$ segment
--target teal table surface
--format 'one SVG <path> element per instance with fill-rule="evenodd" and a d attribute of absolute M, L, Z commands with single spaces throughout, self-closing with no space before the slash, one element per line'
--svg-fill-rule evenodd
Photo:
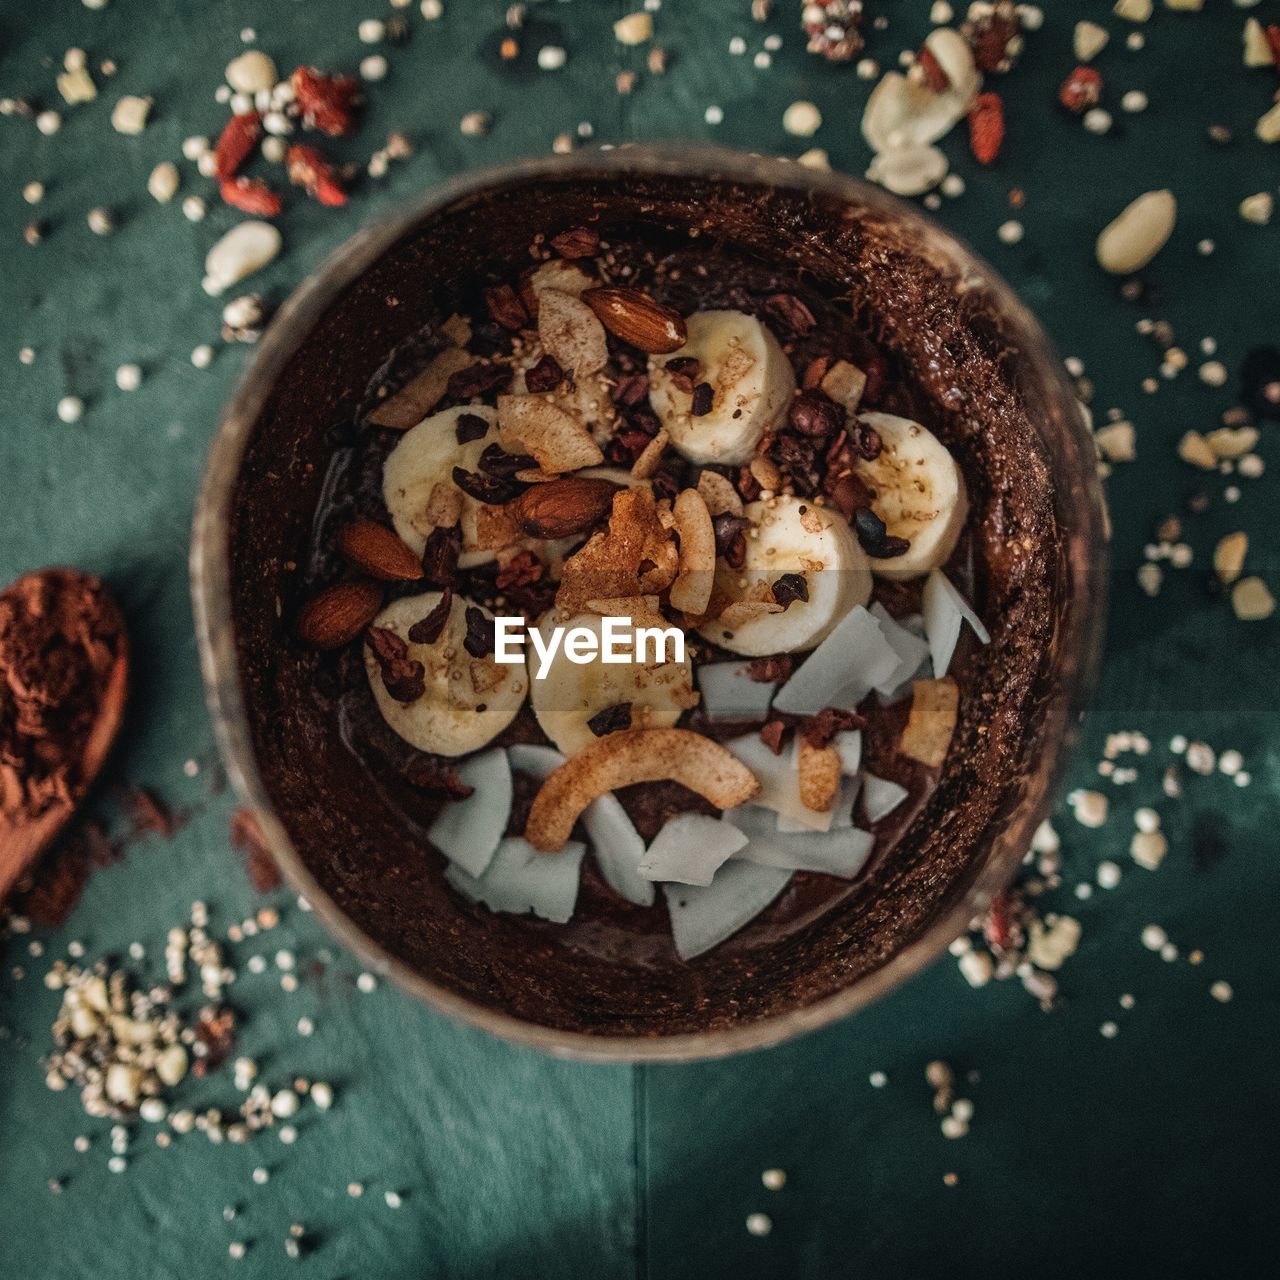
<path fill-rule="evenodd" d="M 295 1274 L 319 1277 L 574 1276 L 737 1277 L 1242 1276 L 1273 1269 L 1277 1239 L 1280 734 L 1276 719 L 1277 621 L 1243 623 L 1207 584 L 1218 538 L 1248 531 L 1248 568 L 1279 589 L 1276 479 L 1196 471 L 1174 452 L 1184 431 L 1212 429 L 1239 399 L 1237 372 L 1249 348 L 1280 339 L 1280 227 L 1242 220 L 1238 202 L 1280 183 L 1280 151 L 1252 135 L 1280 80 L 1241 65 L 1242 8 L 1223 0 L 1131 25 L 1096 0 L 1049 4 L 1016 69 L 997 83 L 1009 115 L 1005 155 L 987 171 L 969 157 L 962 126 L 942 144 L 968 189 L 936 213 L 1010 279 L 1091 382 L 1098 421 L 1113 407 L 1136 425 L 1137 453 L 1107 480 L 1116 536 L 1106 671 L 1068 782 L 1108 792 L 1111 818 L 1088 830 L 1061 807 L 1062 883 L 1045 904 L 1082 922 L 1082 944 L 1060 972 L 1061 1001 L 1044 1013 L 1016 979 L 971 990 L 950 958 L 854 1020 L 771 1052 L 681 1068 L 605 1068 L 555 1062 L 448 1023 L 387 985 L 357 984 L 358 965 L 282 890 L 279 927 L 232 947 L 241 1052 L 277 1085 L 300 1075 L 333 1083 L 333 1110 L 303 1109 L 291 1146 L 270 1130 L 241 1147 L 186 1134 L 162 1149 L 144 1122 L 127 1139 L 127 1169 L 111 1172 L 109 1126 L 43 1083 L 57 996 L 39 978 L 75 942 L 91 957 L 147 950 L 131 967 L 155 977 L 167 931 L 203 900 L 219 931 L 263 908 L 228 837 L 236 802 L 223 785 L 198 677 L 185 563 L 193 500 L 219 409 L 253 349 L 218 341 L 220 305 L 200 291 L 202 256 L 235 218 L 180 153 L 187 135 L 216 133 L 226 113 L 213 94 L 247 27 L 284 69 L 303 61 L 353 70 L 368 53 L 356 25 L 382 7 L 336 0 L 113 0 L 105 6 L 0 2 L 0 93 L 62 107 L 53 83 L 67 47 L 83 47 L 102 91 L 47 137 L 21 118 L 1 118 L 0 579 L 56 561 L 102 573 L 124 605 L 137 660 L 127 731 L 93 809 L 113 832 L 127 825 L 120 789 L 145 785 L 186 819 L 171 838 L 138 837 L 118 864 L 96 870 L 67 922 L 0 940 L 0 1275 L 14 1280 Z M 631 3 L 533 3 L 516 65 L 497 58 L 505 5 L 488 0 L 448 0 L 437 22 L 404 8 L 410 31 L 342 156 L 364 161 L 393 128 L 409 134 L 415 150 L 335 212 L 295 198 L 282 221 L 285 253 L 247 285 L 277 301 L 361 224 L 456 171 L 540 152 L 587 121 L 597 143 L 685 137 L 792 156 L 818 144 L 838 169 L 860 174 L 870 159 L 857 126 L 870 83 L 805 53 L 796 3 L 780 0 L 766 23 L 753 22 L 747 0 L 667 0 L 653 17 L 670 66 L 659 78 L 610 29 Z M 1147 272 L 1147 300 L 1127 302 L 1092 260 L 1096 231 L 1142 190 L 1173 188 L 1181 209 L 1172 241 Z M 1080 17 L 1112 32 L 1098 59 L 1115 125 L 1097 137 L 1054 104 Z M 925 0 L 870 0 L 869 54 L 887 68 L 929 30 Z M 1184 770 L 1180 799 L 1161 790 L 1176 734 L 1242 755 L 1248 780 Z M 1135 579 L 1157 524 L 1178 513 L 1192 558 L 1149 597 Z M 975 1110 L 967 1137 L 943 1137 L 923 1069 L 934 1058 L 950 1062 Z M 184 193 L 210 196 L 209 217 L 194 223 L 146 195 L 146 176 L 162 158 L 180 161 Z M 1097 775 L 1109 733 L 1140 730 L 1152 745 L 1124 786 Z M 1129 859 L 1135 808 L 1157 808 L 1171 849 L 1155 873 Z M 124 92 L 154 97 L 153 120 L 137 138 L 112 131 L 109 110 Z M 236 1105 L 227 1067 L 177 1090 L 184 1107 Z M 1166 379 L 1142 318 L 1168 321 L 1189 367 Z M 812 142 L 787 136 L 781 114 L 799 97 L 818 104 L 825 122 Z M 1104 858 L 1122 866 L 1119 886 L 1077 897 Z M 1205 340 L 1231 375 L 1224 387 L 1200 378 Z M 1168 961 L 1142 944 L 1145 926 L 1159 924 L 1177 950 Z M 493 113 L 487 136 L 462 136 L 458 120 L 472 109 Z M 93 235 L 85 215 L 95 205 L 114 211 L 115 234 Z M 125 361 L 142 366 L 140 389 L 117 391 L 113 372 Z M 297 991 L 282 988 L 275 953 L 297 954 Z M 83 420 L 65 425 L 54 408 L 68 394 L 85 400 Z M 1263 423 L 1257 454 L 1276 468 L 1275 423 Z M 568 51 L 560 71 L 536 68 L 539 45 Z M 217 349 L 210 368 L 194 368 L 188 353 L 207 341 Z M 1120 110 L 1128 90 L 1149 96 L 1143 113 Z M 304 1227 L 300 1258 L 285 1255 L 293 1223 Z M 633 94 L 613 90 L 622 69 L 639 72 Z M 1015 244 L 997 233 L 1012 218 L 1026 229 Z M 33 218 L 45 224 L 40 245 L 22 243 Z M 36 207 L 21 192 L 33 179 L 47 187 Z M 768 1215 L 767 1235 L 747 1230 L 750 1214 Z M 1247 11 L 1280 23 L 1280 2 Z M 780 1190 L 762 1184 L 767 1169 L 786 1171 Z"/>

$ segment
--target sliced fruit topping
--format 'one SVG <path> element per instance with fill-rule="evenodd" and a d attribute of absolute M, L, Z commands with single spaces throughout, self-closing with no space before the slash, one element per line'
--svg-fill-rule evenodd
<path fill-rule="evenodd" d="M 743 514 L 749 523 L 742 562 L 733 568 L 723 557 L 718 568 L 710 610 L 713 620 L 698 629 L 708 640 L 735 653 L 757 656 L 806 650 L 820 644 L 852 609 L 868 601 L 872 584 L 868 561 L 850 527 L 840 516 L 805 499 L 785 496 L 749 504 Z M 778 583 L 795 575 L 804 582 L 800 589 L 793 580 L 783 586 L 785 605 L 778 600 Z"/>
<path fill-rule="evenodd" d="M 698 312 L 688 318 L 688 340 L 669 357 L 650 359 L 651 403 L 677 452 L 695 463 L 736 465 L 748 463 L 762 437 L 780 422 L 790 405 L 796 382 L 790 362 L 770 330 L 752 316 L 734 310 Z M 701 386 L 709 388 L 710 405 L 699 404 L 695 413 L 694 398 Z M 690 360 L 698 370 L 696 383 L 690 379 Z"/>
<path fill-rule="evenodd" d="M 375 619 L 365 654 L 369 681 L 380 712 L 393 731 L 419 750 L 455 758 L 485 746 L 512 721 L 522 705 L 529 684 L 523 666 L 496 663 L 482 632 L 492 627 L 491 614 L 461 597 L 452 598 L 448 616 L 433 642 L 413 639 L 424 634 L 416 625 L 431 619 L 444 596 L 434 592 L 393 601 Z M 402 682 L 409 672 L 391 666 L 391 662 L 421 666 L 412 685 Z M 402 651 L 388 657 L 389 637 Z"/>

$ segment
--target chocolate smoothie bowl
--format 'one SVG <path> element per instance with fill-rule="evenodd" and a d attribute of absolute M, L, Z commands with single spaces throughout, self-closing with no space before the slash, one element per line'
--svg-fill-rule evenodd
<path fill-rule="evenodd" d="M 777 1042 L 852 1011 L 928 963 L 1009 879 L 1044 812 L 1097 661 L 1104 565 L 1103 516 L 1091 437 L 1041 332 L 989 269 L 913 211 L 865 184 L 776 161 L 684 149 L 581 154 L 461 179 L 394 221 L 361 233 L 307 281 L 279 315 L 221 426 L 197 516 L 192 566 L 204 672 L 230 773 L 291 881 L 361 958 L 443 1011 L 559 1054 L 617 1060 L 706 1057 Z M 656 642 L 637 662 L 570 655 L 575 639 L 605 648 L 613 627 Z M 655 647 L 664 627 L 684 640 L 682 654 Z M 502 631 L 531 632 L 513 657 Z"/>

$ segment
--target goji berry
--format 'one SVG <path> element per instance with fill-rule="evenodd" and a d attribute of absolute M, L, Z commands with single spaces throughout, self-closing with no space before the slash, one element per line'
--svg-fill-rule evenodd
<path fill-rule="evenodd" d="M 1075 114 L 1080 114 L 1097 104 L 1101 98 L 1103 81 L 1100 73 L 1092 67 L 1078 66 L 1064 80 L 1059 91 L 1059 101 L 1063 107 Z"/>
<path fill-rule="evenodd" d="M 304 188 L 308 194 L 324 205 L 337 207 L 346 204 L 347 196 L 341 185 L 333 165 L 317 148 L 304 145 L 294 145 L 289 148 L 286 158 L 286 168 L 291 182 Z"/>
<path fill-rule="evenodd" d="M 997 157 L 1004 141 L 1004 121 L 1002 101 L 998 94 L 989 92 L 979 95 L 968 112 L 971 151 L 982 165 L 990 165 Z"/>
<path fill-rule="evenodd" d="M 224 182 L 234 177 L 255 151 L 262 133 L 262 117 L 257 111 L 232 116 L 223 128 L 214 149 L 215 171 L 214 175 L 219 182 Z"/>
<path fill-rule="evenodd" d="M 359 88 L 358 82 L 349 77 L 338 75 L 326 75 L 308 67 L 298 67 L 290 76 L 298 107 L 306 124 L 332 136 L 345 136 L 353 128 L 353 113 Z"/>
<path fill-rule="evenodd" d="M 241 176 L 222 181 L 219 188 L 222 199 L 228 204 L 252 215 L 264 217 L 275 217 L 282 209 L 281 197 L 260 179 Z"/>

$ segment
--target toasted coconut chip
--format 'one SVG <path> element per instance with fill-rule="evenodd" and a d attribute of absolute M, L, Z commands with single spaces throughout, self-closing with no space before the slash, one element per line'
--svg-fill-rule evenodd
<path fill-rule="evenodd" d="M 913 700 L 908 722 L 901 739 L 900 749 L 903 754 L 930 767 L 940 767 L 946 757 L 957 722 L 959 691 L 956 681 L 948 676 L 940 679 L 914 681 L 913 686 Z"/>
<path fill-rule="evenodd" d="M 981 620 L 941 570 L 935 569 L 927 577 L 923 591 L 922 602 L 925 629 L 932 658 L 934 677 L 941 677 L 948 669 L 958 640 L 962 622 L 967 622 L 984 645 L 990 642 L 990 635 Z"/>
<path fill-rule="evenodd" d="M 860 770 L 862 753 L 862 734 L 860 730 L 855 729 L 840 732 L 836 734 L 831 744 L 840 756 L 841 769 L 844 774 L 851 777 L 858 775 Z"/>
<path fill-rule="evenodd" d="M 632 465 L 630 475 L 636 479 L 648 479 L 657 471 L 663 455 L 668 447 L 670 438 L 666 429 L 662 428 L 649 442 L 638 456 Z"/>
<path fill-rule="evenodd" d="M 540 300 L 543 293 L 549 290 L 557 290 L 577 297 L 588 288 L 596 287 L 600 282 L 578 264 L 557 258 L 546 261 L 530 274 L 528 281 L 528 292 L 533 294 L 539 305 L 532 309 L 536 312 L 540 307 Z"/>
<path fill-rule="evenodd" d="M 641 906 L 652 905 L 655 894 L 652 882 L 641 875 L 637 869 L 645 851 L 645 844 L 622 805 L 613 794 L 605 794 L 586 807 L 583 818 L 597 863 L 606 882 L 625 900 Z M 566 757 L 553 748 L 535 744 L 516 744 L 507 749 L 512 769 L 543 780 L 565 762 Z"/>
<path fill-rule="evenodd" d="M 602 617 L 628 617 L 638 626 L 666 628 L 671 625 L 661 612 L 657 596 L 633 596 L 589 600 L 584 602 L 583 608 Z"/>
<path fill-rule="evenodd" d="M 639 865 L 640 873 L 649 880 L 705 886 L 710 885 L 718 868 L 747 843 L 747 836 L 731 823 L 705 814 L 688 812 L 674 816 L 665 824 L 648 848 Z"/>
<path fill-rule="evenodd" d="M 831 809 L 821 812 L 810 809 L 804 804 L 799 791 L 797 748 L 794 742 L 788 750 L 776 755 L 758 734 L 753 733 L 728 741 L 724 746 L 750 769 L 760 785 L 760 790 L 752 804 L 785 816 L 809 830 L 827 830 L 832 824 L 834 815 Z"/>
<path fill-rule="evenodd" d="M 763 453 L 758 453 L 750 459 L 748 468 L 751 475 L 762 489 L 775 491 L 781 487 L 783 479 L 782 473 L 774 462 Z"/>
<path fill-rule="evenodd" d="M 433 487 L 424 512 L 424 524 L 434 527 L 452 528 L 457 525 L 461 518 L 463 510 L 463 495 L 453 484 L 439 481 Z"/>
<path fill-rule="evenodd" d="M 714 577 L 716 554 L 715 538 L 710 514 L 703 498 L 696 489 L 685 489 L 677 495 L 673 509 L 675 529 L 679 542 L 679 571 L 670 591 L 670 603 L 673 608 L 697 616 L 704 614 L 709 604 Z"/>
<path fill-rule="evenodd" d="M 670 914 L 675 949 L 682 959 L 688 960 L 709 950 L 736 933 L 763 911 L 783 890 L 791 877 L 791 872 L 777 867 L 756 865 L 751 862 L 732 860 L 721 867 L 709 886 L 664 885 Z"/>
<path fill-rule="evenodd" d="M 634 783 L 673 780 L 693 790 L 721 810 L 748 802 L 760 789 L 754 775 L 724 747 L 699 734 L 683 729 L 623 730 L 600 739 L 549 775 L 535 798 L 526 825 L 526 838 L 538 849 L 551 852 L 563 848 L 576 821 L 587 805 L 603 794 Z"/>
<path fill-rule="evenodd" d="M 473 788 L 472 794 L 465 799 L 452 801 L 441 812 L 428 831 L 429 838 L 448 859 L 468 875 L 478 877 L 485 872 L 504 833 L 511 809 L 513 796 L 511 769 L 505 749 L 497 748 L 470 759 L 458 768 L 458 777 L 462 783 Z"/>
<path fill-rule="evenodd" d="M 499 395 L 498 400 L 499 441 L 508 452 L 532 454 L 540 468 L 550 472 L 561 473 L 599 464 L 603 461 L 603 454 L 585 427 L 556 404 L 540 395 Z"/>
<path fill-rule="evenodd" d="M 469 318 L 458 313 L 453 313 L 441 326 L 441 330 L 456 347 L 466 347 L 470 344 L 473 334 L 472 324 Z"/>
<path fill-rule="evenodd" d="M 861 775 L 862 787 L 862 805 L 864 816 L 868 822 L 874 824 L 895 810 L 908 796 L 908 789 L 894 782 L 863 771 Z"/>
<path fill-rule="evenodd" d="M 569 840 L 562 852 L 550 857 L 537 851 L 526 840 L 509 836 L 500 843 L 488 867 L 480 877 L 473 877 L 455 864 L 446 870 L 446 879 L 463 896 L 482 903 L 497 912 L 524 914 L 529 912 L 555 923 L 566 923 L 571 919 L 576 903 L 585 844 Z"/>
<path fill-rule="evenodd" d="M 730 632 L 762 616 L 783 612 L 783 606 L 771 600 L 767 601 L 739 600 L 731 603 L 721 612 L 716 620 L 723 628 Z"/>
<path fill-rule="evenodd" d="M 473 363 L 474 357 L 460 346 L 447 348 L 434 357 L 422 371 L 370 413 L 367 420 L 375 425 L 396 430 L 408 430 L 423 420 L 445 395 L 450 377 Z"/>
<path fill-rule="evenodd" d="M 822 391 L 831 399 L 845 408 L 851 416 L 858 409 L 867 380 L 866 374 L 859 368 L 848 361 L 839 358 L 831 367 L 822 378 L 820 385 Z"/>
<path fill-rule="evenodd" d="M 748 664 L 741 662 L 723 662 L 703 665 L 697 668 L 696 674 L 708 717 L 712 720 L 759 720 L 767 715 L 776 685 L 772 682 L 762 682 L 751 679 Z"/>
<path fill-rule="evenodd" d="M 743 509 L 742 499 L 730 480 L 716 471 L 703 470 L 699 476 L 697 487 L 698 491 L 702 496 L 712 518 L 723 514 L 742 515 Z"/>
<path fill-rule="evenodd" d="M 590 307 L 574 294 L 554 287 L 538 289 L 538 306 L 537 319 L 539 338 L 544 351 L 551 355 L 563 369 L 579 379 L 601 370 L 609 359 L 604 327 Z"/>
<path fill-rule="evenodd" d="M 842 765 L 841 755 L 834 745 L 814 747 L 801 734 L 797 739 L 798 750 L 797 755 L 798 782 L 800 797 L 805 807 L 816 812 L 827 812 L 832 808 L 840 788 Z"/>
<path fill-rule="evenodd" d="M 477 507 L 475 514 L 475 547 L 480 550 L 502 550 L 520 542 L 523 537 L 522 521 L 515 507 L 507 505 L 493 505 L 485 504 Z"/>
<path fill-rule="evenodd" d="M 621 490 L 614 498 L 608 528 L 593 535 L 583 547 L 566 561 L 556 604 L 567 612 L 578 612 L 587 601 L 659 592 L 672 582 L 678 566 L 678 553 L 672 536 L 661 526 L 652 494 L 644 489 Z"/>

